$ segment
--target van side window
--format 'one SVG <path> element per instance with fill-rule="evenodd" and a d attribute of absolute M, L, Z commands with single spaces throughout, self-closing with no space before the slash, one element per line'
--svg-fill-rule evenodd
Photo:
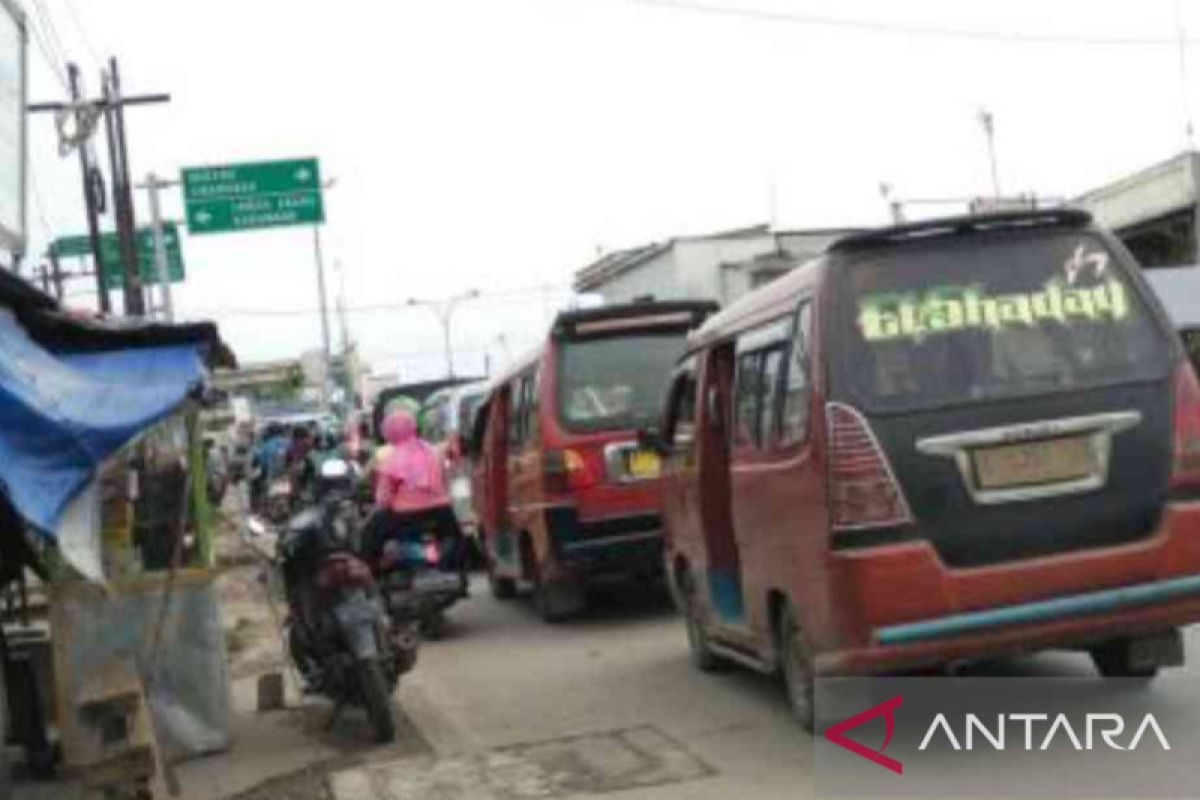
<path fill-rule="evenodd" d="M 536 373 L 528 373 L 522 380 L 522 433 L 525 440 L 535 439 L 537 435 L 538 416 L 537 389 L 537 378 Z"/>
<path fill-rule="evenodd" d="M 766 447 L 775 442 L 777 438 L 777 424 L 780 390 L 780 380 L 783 369 L 784 348 L 775 347 L 763 353 L 760 400 L 761 409 L 759 415 L 756 440 L 760 447 Z"/>
<path fill-rule="evenodd" d="M 695 362 L 693 358 L 677 375 L 672 385 L 670 397 L 671 404 L 666 423 L 667 428 L 664 432 L 673 451 L 680 454 L 689 451 L 694 441 L 696 418 L 697 382 L 695 371 Z"/>
<path fill-rule="evenodd" d="M 811 363 L 811 331 L 812 303 L 806 299 L 797 310 L 796 323 L 787 370 L 780 434 L 781 444 L 787 445 L 801 443 L 807 440 L 812 392 L 810 375 Z"/>
<path fill-rule="evenodd" d="M 758 441 L 759 398 L 761 383 L 761 353 L 757 351 L 741 354 L 738 359 L 734 409 L 733 443 L 737 446 L 754 446 Z"/>
<path fill-rule="evenodd" d="M 523 426 L 524 400 L 520 381 L 516 380 L 508 387 L 509 401 L 509 424 L 508 447 L 510 452 L 514 452 L 520 448 L 523 443 Z"/>

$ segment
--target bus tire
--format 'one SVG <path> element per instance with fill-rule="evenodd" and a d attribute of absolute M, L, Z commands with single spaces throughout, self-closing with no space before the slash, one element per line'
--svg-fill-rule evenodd
<path fill-rule="evenodd" d="M 777 624 L 778 640 L 779 667 L 788 701 L 794 717 L 804 730 L 811 733 L 815 726 L 815 700 L 813 659 L 796 616 L 790 604 L 784 604 Z"/>
<path fill-rule="evenodd" d="M 1156 665 L 1140 665 L 1136 666 L 1132 664 L 1130 643 L 1128 639 L 1114 639 L 1091 648 L 1089 654 L 1098 673 L 1106 679 L 1135 679 L 1148 683 L 1157 676 L 1160 668 Z"/>
<path fill-rule="evenodd" d="M 540 570 L 535 560 L 533 567 L 533 604 L 536 611 L 543 621 L 554 624 L 566 621 L 581 613 L 585 605 L 584 595 L 582 586 L 575 582 L 560 581 L 552 582 L 544 581 L 541 577 Z"/>
<path fill-rule="evenodd" d="M 487 558 L 487 577 L 490 591 L 494 598 L 501 601 L 506 601 L 515 598 L 517 593 L 516 581 L 512 578 L 497 575 L 497 566 L 493 558 Z"/>

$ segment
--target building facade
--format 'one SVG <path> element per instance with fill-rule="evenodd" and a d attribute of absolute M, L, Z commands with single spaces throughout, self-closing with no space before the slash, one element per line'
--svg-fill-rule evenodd
<path fill-rule="evenodd" d="M 1189 151 L 1090 191 L 1072 200 L 1070 204 L 1090 211 L 1098 222 L 1116 233 L 1145 268 L 1200 263 L 1197 238 L 1197 215 L 1200 211 L 1200 153 Z"/>
<path fill-rule="evenodd" d="M 576 272 L 575 288 L 578 293 L 597 293 L 610 305 L 650 298 L 657 300 L 713 300 L 724 306 L 818 254 L 833 241 L 852 231 L 848 229 L 830 229 L 799 231 L 772 231 L 767 224 L 700 236 L 686 236 L 609 253 Z"/>

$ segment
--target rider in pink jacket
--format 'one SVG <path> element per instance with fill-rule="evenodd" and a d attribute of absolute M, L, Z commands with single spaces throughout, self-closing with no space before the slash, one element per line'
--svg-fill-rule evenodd
<path fill-rule="evenodd" d="M 380 465 L 376 476 L 375 497 L 377 507 L 403 513 L 427 510 L 450 505 L 450 501 L 445 484 L 442 457 L 436 449 L 417 435 L 416 419 L 407 411 L 394 411 L 385 418 L 382 428 L 384 437 L 392 447 Z"/>

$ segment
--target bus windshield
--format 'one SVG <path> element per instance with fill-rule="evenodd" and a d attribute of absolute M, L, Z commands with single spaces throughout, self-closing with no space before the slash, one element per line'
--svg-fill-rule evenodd
<path fill-rule="evenodd" d="M 1156 378 L 1166 373 L 1169 349 L 1166 337 L 1119 263 L 1102 240 L 1089 234 L 1055 234 L 1040 236 L 999 236 L 989 239 L 913 246 L 891 250 L 849 265 L 841 273 L 843 291 L 839 314 L 846 380 L 855 394 L 877 411 L 928 408 L 960 402 L 1011 398 Z"/>
<path fill-rule="evenodd" d="M 686 333 L 683 329 L 670 331 L 561 342 L 558 364 L 558 396 L 560 420 L 567 429 L 582 431 L 624 429 L 646 426 L 657 418 L 662 392 L 673 365 L 682 354 L 686 343 Z"/>

